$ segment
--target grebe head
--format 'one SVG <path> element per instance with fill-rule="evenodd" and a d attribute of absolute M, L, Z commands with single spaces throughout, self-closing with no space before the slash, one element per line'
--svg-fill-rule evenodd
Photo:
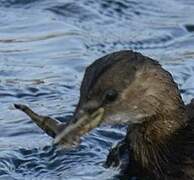
<path fill-rule="evenodd" d="M 142 55 L 131 51 L 119 51 L 103 57 L 97 60 L 87 68 L 81 85 L 79 102 L 74 114 L 74 122 L 78 122 L 80 118 L 86 114 L 90 117 L 90 121 L 87 123 L 94 122 L 90 115 L 99 110 L 99 109 L 103 109 L 102 114 L 97 113 L 103 119 L 98 122 L 115 123 L 121 124 L 124 123 L 141 124 L 149 117 L 159 114 L 164 115 L 168 115 L 171 113 L 184 108 L 184 104 L 181 98 L 178 88 L 171 75 L 165 70 L 161 66 L 158 62 Z"/>

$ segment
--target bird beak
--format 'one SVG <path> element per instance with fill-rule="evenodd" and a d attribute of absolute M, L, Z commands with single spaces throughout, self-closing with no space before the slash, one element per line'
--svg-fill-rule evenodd
<path fill-rule="evenodd" d="M 71 123 L 60 133 L 56 137 L 54 141 L 55 144 L 62 144 L 66 147 L 64 148 L 70 148 L 70 147 L 78 145 L 80 141 L 80 137 L 88 132 L 93 129 L 100 125 L 103 120 L 104 112 L 104 108 L 100 107 L 91 114 L 91 115 L 88 113 L 83 114 L 80 118 L 76 120 L 76 122 Z"/>
<path fill-rule="evenodd" d="M 71 121 L 69 124 L 61 123 L 55 119 L 52 118 L 47 116 L 43 116 L 36 113 L 28 107 L 29 106 L 19 104 L 15 104 L 15 108 L 20 110 L 22 111 L 29 116 L 32 120 L 34 122 L 45 132 L 49 135 L 54 138 L 54 144 L 63 144 L 65 148 L 70 148 L 70 147 L 78 145 L 80 141 L 80 137 L 96 127 L 100 125 L 103 120 L 104 112 L 104 108 L 100 107 L 96 109 L 93 113 L 89 114 L 90 113 L 82 113 L 80 117 L 75 121 Z M 61 128 L 62 126 L 62 130 L 60 130 Z"/>

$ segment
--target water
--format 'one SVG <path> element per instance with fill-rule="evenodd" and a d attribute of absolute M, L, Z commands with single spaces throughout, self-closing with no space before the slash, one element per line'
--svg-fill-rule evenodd
<path fill-rule="evenodd" d="M 12 180 L 33 179 L 98 180 L 114 180 L 113 176 L 119 172 L 114 169 L 104 169 L 102 165 L 112 144 L 116 142 L 124 136 L 124 129 L 120 127 L 101 127 L 94 130 L 88 135 L 83 138 L 80 147 L 67 151 L 52 146 L 52 139 L 45 134 L 21 112 L 13 110 L 12 104 L 17 102 L 27 104 L 41 114 L 47 114 L 65 122 L 72 113 L 79 98 L 79 89 L 85 68 L 97 58 L 107 53 L 123 49 L 132 49 L 159 60 L 162 65 L 172 73 L 180 88 L 185 102 L 189 102 L 194 95 L 194 0 L 188 0 L 89 0 L 15 0 L 0 0 L 0 105 L 1 109 L 0 118 L 0 179 Z"/>

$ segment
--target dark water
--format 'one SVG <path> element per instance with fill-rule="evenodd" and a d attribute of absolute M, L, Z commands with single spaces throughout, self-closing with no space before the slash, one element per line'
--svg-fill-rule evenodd
<path fill-rule="evenodd" d="M 194 0 L 90 0 L 0 0 L 0 116 L 0 179 L 16 180 L 27 179 L 37 179 L 94 180 L 111 180 L 118 170 L 112 169 L 104 169 L 102 165 L 110 147 L 123 136 L 124 130 L 120 128 L 102 127 L 93 131 L 83 139 L 80 147 L 69 151 L 59 149 L 52 146 L 52 139 L 46 135 L 23 114 L 12 109 L 12 104 L 16 102 L 28 104 L 36 111 L 43 114 L 47 114 L 64 121 L 71 115 L 78 99 L 80 83 L 86 66 L 91 63 L 98 57 L 110 52 L 123 49 L 133 49 L 157 59 L 173 74 L 181 89 L 183 98 L 187 103 L 194 95 Z"/>

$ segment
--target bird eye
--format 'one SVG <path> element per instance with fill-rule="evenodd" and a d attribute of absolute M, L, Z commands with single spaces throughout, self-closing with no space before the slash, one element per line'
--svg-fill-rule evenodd
<path fill-rule="evenodd" d="M 116 90 L 112 89 L 105 92 L 105 99 L 103 99 L 107 102 L 111 102 L 114 101 L 117 97 L 118 94 Z"/>

